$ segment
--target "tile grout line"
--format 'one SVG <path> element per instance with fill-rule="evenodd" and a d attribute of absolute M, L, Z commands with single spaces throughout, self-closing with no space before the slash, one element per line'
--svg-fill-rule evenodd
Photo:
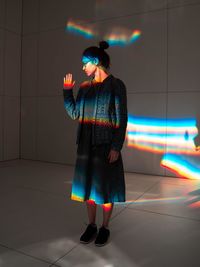
<path fill-rule="evenodd" d="M 166 214 L 168 213 L 162 213 L 151 211 L 144 209 L 138 209 L 133 207 L 133 208 L 126 207 L 130 210 L 135 210 L 139 211 L 153 214 L 158 215 L 164 216 L 177 218 L 182 219 L 183 219 L 196 222 L 200 223 L 200 219 L 190 218 L 181 216 Z"/>
<path fill-rule="evenodd" d="M 141 11 L 131 13 L 122 15 L 120 17 L 120 15 L 112 17 L 110 17 L 102 19 L 92 19 L 87 23 L 96 24 L 94 23 L 99 23 L 113 20 L 127 18 L 137 15 L 141 15 L 150 13 L 154 13 L 159 11 L 172 10 L 174 9 L 186 7 L 190 6 L 194 7 L 195 6 L 199 6 L 200 4 L 199 2 L 194 2 L 196 3 L 187 3 L 180 5 L 169 6 L 168 3 L 162 8 L 158 8 Z M 63 30 L 63 26 L 57 26 L 57 27 L 46 29 L 40 30 L 41 34 L 42 33 L 58 30 Z M 31 33 L 27 33 L 23 34 L 23 36 L 27 36 L 32 34 L 36 34 L 36 32 L 29 32 Z"/>
<path fill-rule="evenodd" d="M 39 93 L 39 60 L 40 36 L 40 30 L 39 32 L 40 26 L 41 17 L 40 4 L 40 0 L 37 0 L 38 8 L 37 28 L 36 51 L 36 87 L 35 92 L 37 96 Z M 38 144 L 39 123 L 39 97 L 35 98 L 35 113 L 34 111 L 35 119 L 35 123 L 34 121 L 35 130 L 34 128 L 35 134 L 34 141 L 35 143 L 34 148 L 33 155 L 37 161 L 39 153 L 38 152 L 39 149 Z"/>
<path fill-rule="evenodd" d="M 65 198 L 65 193 L 64 195 L 62 194 L 50 191 L 47 191 L 36 188 L 25 186 L 17 185 L 15 186 L 9 186 L 10 188 L 23 189 L 27 189 L 31 191 L 34 191 L 47 194 L 47 195 L 51 195 L 55 197 L 55 196 L 61 198 Z"/>
<path fill-rule="evenodd" d="M 55 264 L 60 260 L 66 256 L 76 248 L 81 245 L 79 244 L 78 244 L 73 247 L 66 253 L 62 256 L 60 257 L 54 262 L 48 267 L 51 267 L 55 265 L 53 264 Z"/>
<path fill-rule="evenodd" d="M 156 182 L 146 190 L 145 191 L 144 193 L 143 193 L 134 200 L 133 203 L 139 199 L 150 190 L 152 189 L 150 188 L 152 188 L 161 181 L 158 181 Z M 130 203 L 126 205 L 125 203 L 126 206 L 114 216 L 111 218 L 111 221 L 114 219 L 128 208 L 132 203 Z"/>
<path fill-rule="evenodd" d="M 0 243 L 0 247 L 2 247 L 6 249 L 10 250 L 23 255 L 37 260 L 48 264 L 52 264 L 52 263 L 42 259 L 35 256 L 33 256 L 22 251 L 9 247 Z"/>
<path fill-rule="evenodd" d="M 21 42 L 20 61 L 20 76 L 19 87 L 20 85 L 19 92 L 20 90 L 19 95 L 20 93 L 19 98 L 19 154 L 18 152 L 19 159 L 21 159 L 22 145 L 22 97 L 21 99 L 22 94 L 23 76 L 23 40 L 22 36 L 23 30 L 23 23 L 24 5 L 24 0 L 21 0 L 21 32 L 20 36 Z"/>
<path fill-rule="evenodd" d="M 168 10 L 169 5 L 168 0 L 166 0 L 167 8 L 165 16 L 165 31 L 165 37 L 164 44 L 165 48 L 164 51 L 164 55 L 166 55 L 166 62 L 165 66 L 166 76 L 166 86 L 165 103 L 166 103 L 165 108 L 165 140 L 164 149 L 161 161 L 160 162 L 160 167 L 162 162 L 162 161 L 167 152 L 167 146 L 168 128 L 168 109 L 169 101 L 168 103 L 169 97 L 169 69 L 168 71 L 169 65 L 169 27 L 169 8 Z M 167 171 L 165 167 L 164 170 L 164 175 L 166 176 Z"/>
<path fill-rule="evenodd" d="M 3 30 L 3 60 L 2 58 L 3 64 L 3 79 L 2 84 L 3 88 L 2 93 L 3 93 L 2 100 L 2 147 L 1 151 L 2 155 L 2 160 L 6 159 L 5 158 L 5 133 L 4 135 L 5 129 L 5 69 L 6 63 L 5 65 L 6 59 L 6 55 L 5 57 L 6 51 L 6 32 L 5 27 Z M 6 18 L 7 10 L 6 12 L 7 6 L 6 0 L 5 2 L 5 6 L 4 10 L 5 14 L 4 19 L 4 27 L 6 26 Z"/>
<path fill-rule="evenodd" d="M 50 93 L 52 94 L 40 95 L 38 94 L 34 95 L 28 94 L 30 95 L 23 95 L 22 98 L 53 98 L 57 97 L 59 98 L 63 98 L 62 94 L 60 93 L 56 94 Z M 160 94 L 165 95 L 166 93 L 166 91 L 153 91 L 149 90 L 151 91 L 139 91 L 127 92 L 127 95 L 151 95 Z M 180 94 L 187 93 L 185 94 L 198 93 L 199 95 L 200 91 L 199 89 L 193 90 L 183 90 L 181 91 L 177 90 L 169 91 L 168 89 L 168 94 Z M 8 96 L 5 94 L 0 94 L 0 96 Z M 9 97 L 18 97 L 17 95 L 13 95 Z"/>

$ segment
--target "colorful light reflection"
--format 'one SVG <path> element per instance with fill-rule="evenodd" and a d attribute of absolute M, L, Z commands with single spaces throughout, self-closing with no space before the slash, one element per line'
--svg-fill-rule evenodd
<path fill-rule="evenodd" d="M 76 22 L 71 20 L 69 21 L 68 22 L 66 26 L 66 30 L 69 32 L 73 32 L 72 33 L 80 35 L 87 39 L 91 39 L 95 37 L 96 34 L 95 33 L 91 26 L 85 25 L 85 23 L 83 22 Z"/>
<path fill-rule="evenodd" d="M 196 126 L 196 121 L 194 118 L 178 119 L 166 119 L 131 116 L 129 115 L 128 121 L 127 134 L 127 145 L 130 147 L 138 148 L 137 149 L 154 153 L 164 154 L 164 155 L 161 161 L 161 166 L 171 171 L 180 177 L 192 179 L 200 179 L 200 153 L 196 150 L 196 146 L 194 142 L 194 138 L 198 135 L 198 130 Z"/>
<path fill-rule="evenodd" d="M 106 34 L 103 38 L 105 40 L 109 43 L 110 46 L 125 46 L 129 45 L 133 43 L 141 37 L 142 32 L 138 29 L 132 30 L 125 28 L 119 27 L 115 27 L 110 30 L 110 32 Z M 94 26 L 83 21 L 79 21 L 69 20 L 67 23 L 66 27 L 66 31 L 79 35 L 80 35 L 87 39 L 91 39 L 96 37 L 100 35 L 94 30 Z"/>
<path fill-rule="evenodd" d="M 164 155 L 161 162 L 161 166 L 162 166 L 170 170 L 171 170 L 179 176 L 181 177 L 193 179 L 200 179 L 200 166 L 199 162 L 197 163 L 194 159 L 191 163 L 191 158 L 186 158 L 182 155 L 172 154 L 170 154 L 169 153 Z"/>
<path fill-rule="evenodd" d="M 194 139 L 198 132 L 196 125 L 196 120 L 192 118 L 182 119 L 168 119 L 168 120 L 157 118 L 130 116 L 129 114 L 127 130 L 127 134 L 128 146 L 147 151 L 157 153 L 163 153 L 167 151 L 169 153 L 179 153 L 184 154 L 197 155 L 195 148 Z"/>
<path fill-rule="evenodd" d="M 133 43 L 141 37 L 141 31 L 139 30 L 135 30 L 131 33 L 127 33 L 125 30 L 121 31 L 117 30 L 113 30 L 111 33 L 105 36 L 105 40 L 109 43 L 110 46 L 125 46 L 129 45 Z"/>

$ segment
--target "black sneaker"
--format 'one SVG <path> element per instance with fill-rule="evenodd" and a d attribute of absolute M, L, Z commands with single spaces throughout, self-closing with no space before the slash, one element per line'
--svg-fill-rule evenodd
<path fill-rule="evenodd" d="M 84 233 L 82 234 L 80 238 L 80 242 L 86 244 L 90 243 L 96 236 L 97 232 L 97 226 L 95 225 L 89 224 L 86 229 Z"/>
<path fill-rule="evenodd" d="M 109 238 L 110 234 L 110 233 L 109 229 L 106 229 L 103 225 L 99 230 L 98 234 L 95 241 L 95 245 L 98 246 L 104 246 L 107 242 Z"/>

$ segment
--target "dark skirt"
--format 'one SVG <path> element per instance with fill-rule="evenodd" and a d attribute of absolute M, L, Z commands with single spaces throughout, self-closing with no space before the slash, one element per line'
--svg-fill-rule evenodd
<path fill-rule="evenodd" d="M 72 186 L 71 199 L 79 201 L 93 200 L 98 204 L 110 203 L 119 202 L 125 202 L 125 185 L 123 165 L 122 158 L 120 152 L 118 159 L 114 163 L 109 163 L 108 157 L 110 150 L 111 144 L 92 145 L 90 139 L 91 141 L 91 136 L 87 130 L 86 133 L 82 135 L 82 141 L 78 144 L 77 153 L 77 158 L 74 172 L 74 176 Z"/>

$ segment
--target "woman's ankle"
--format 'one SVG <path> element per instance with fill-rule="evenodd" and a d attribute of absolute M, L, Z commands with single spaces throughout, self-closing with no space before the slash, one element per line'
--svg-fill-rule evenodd
<path fill-rule="evenodd" d="M 89 223 L 92 227 L 96 227 L 97 226 L 95 222 L 91 222 Z"/>
<path fill-rule="evenodd" d="M 109 225 L 107 224 L 102 224 L 101 228 L 102 227 L 103 227 L 107 229 L 109 229 Z"/>

